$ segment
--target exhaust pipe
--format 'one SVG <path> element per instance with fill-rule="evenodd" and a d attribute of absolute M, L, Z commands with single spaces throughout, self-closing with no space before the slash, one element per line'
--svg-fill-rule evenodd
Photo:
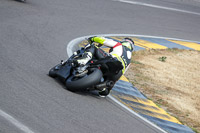
<path fill-rule="evenodd" d="M 103 88 L 110 88 L 114 86 L 114 82 L 112 81 L 108 81 L 104 82 L 95 86 L 96 89 L 101 91 Z"/>

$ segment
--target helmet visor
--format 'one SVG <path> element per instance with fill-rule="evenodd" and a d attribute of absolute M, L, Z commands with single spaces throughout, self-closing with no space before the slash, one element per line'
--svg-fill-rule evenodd
<path fill-rule="evenodd" d="M 132 47 L 130 42 L 126 41 L 125 41 L 121 43 L 123 44 L 121 45 L 125 46 L 131 50 L 132 50 Z"/>

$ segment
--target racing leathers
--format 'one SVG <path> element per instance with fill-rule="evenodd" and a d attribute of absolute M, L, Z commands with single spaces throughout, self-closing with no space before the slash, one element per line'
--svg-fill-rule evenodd
<path fill-rule="evenodd" d="M 122 73 L 124 74 L 126 71 L 131 61 L 131 59 L 132 53 L 130 49 L 122 45 L 123 44 L 119 42 L 112 39 L 107 38 L 103 37 L 92 37 L 89 39 L 93 42 L 96 42 L 102 45 L 104 45 L 112 49 L 110 50 L 109 54 L 114 58 L 115 58 L 121 62 L 123 66 Z"/>

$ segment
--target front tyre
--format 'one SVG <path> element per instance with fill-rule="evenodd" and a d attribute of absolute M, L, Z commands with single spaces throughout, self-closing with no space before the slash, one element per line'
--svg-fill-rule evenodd
<path fill-rule="evenodd" d="M 53 68 L 51 68 L 49 72 L 49 76 L 53 78 L 57 77 L 56 76 L 55 69 Z"/>
<path fill-rule="evenodd" d="M 57 77 L 56 76 L 56 72 L 60 69 L 61 65 L 62 64 L 59 64 L 49 70 L 49 74 L 48 75 L 53 78 Z"/>
<path fill-rule="evenodd" d="M 85 76 L 81 77 L 78 78 L 73 75 L 69 77 L 66 81 L 66 85 L 67 89 L 74 92 L 77 91 L 82 91 L 99 83 L 100 83 L 101 79 L 103 75 L 101 71 L 100 70 L 96 68 L 91 68 L 93 69 L 89 69 L 88 73 Z"/>

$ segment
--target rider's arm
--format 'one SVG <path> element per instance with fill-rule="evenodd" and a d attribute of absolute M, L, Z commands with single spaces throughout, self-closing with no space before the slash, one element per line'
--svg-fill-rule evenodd
<path fill-rule="evenodd" d="M 122 48 L 122 44 L 119 42 L 115 41 L 112 39 L 107 38 L 103 37 L 92 37 L 89 39 L 93 42 L 96 42 L 102 45 L 106 45 L 105 46 L 113 48 L 112 52 L 110 54 L 114 56 L 114 57 L 118 56 L 122 56 L 123 51 Z"/>
<path fill-rule="evenodd" d="M 112 47 L 112 48 L 118 45 L 120 45 L 122 44 L 118 42 L 113 40 L 114 39 L 111 39 L 103 37 L 93 37 L 92 36 L 91 41 L 96 42 L 100 44 L 104 45 L 108 47 Z"/>

